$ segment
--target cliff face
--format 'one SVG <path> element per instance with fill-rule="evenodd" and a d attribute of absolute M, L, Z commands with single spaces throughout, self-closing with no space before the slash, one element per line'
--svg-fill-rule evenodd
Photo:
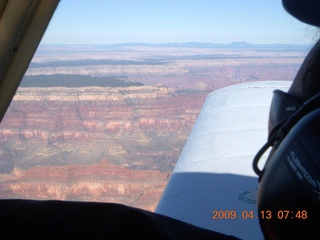
<path fill-rule="evenodd" d="M 12 160 L 17 167 L 26 168 L 38 165 L 55 165 L 83 163 L 87 164 L 99 162 L 103 157 L 116 164 L 137 169 L 154 169 L 162 171 L 170 171 L 178 157 L 181 149 L 195 121 L 204 99 L 203 95 L 195 96 L 187 95 L 181 96 L 166 87 L 161 85 L 153 87 L 147 86 L 122 88 L 107 88 L 97 87 L 75 88 L 22 88 L 18 91 L 2 124 L 0 131 L 1 150 L 6 154 L 12 154 Z M 2 169 L 1 172 L 8 172 L 8 169 Z"/>
<path fill-rule="evenodd" d="M 145 170 L 132 170 L 111 164 L 107 160 L 103 160 L 98 163 L 90 165 L 75 165 L 53 166 L 46 166 L 34 167 L 28 170 L 23 170 L 16 167 L 11 174 L 4 174 L 0 175 L 0 198 L 46 199 L 56 199 L 74 201 L 116 202 L 152 211 L 154 210 L 161 195 L 166 185 L 169 174 L 157 171 Z"/>
<path fill-rule="evenodd" d="M 0 129 L 0 154 L 2 160 L 0 166 L 0 198 L 29 198 L 103 201 L 114 201 L 145 208 L 149 210 L 154 208 L 163 190 L 167 180 L 167 172 L 171 171 L 191 130 L 205 98 L 205 93 L 199 94 L 195 93 L 180 94 L 162 85 L 118 88 L 98 87 L 68 88 L 61 87 L 47 88 L 20 88 L 13 100 Z M 156 196 L 156 200 L 150 200 Z"/>

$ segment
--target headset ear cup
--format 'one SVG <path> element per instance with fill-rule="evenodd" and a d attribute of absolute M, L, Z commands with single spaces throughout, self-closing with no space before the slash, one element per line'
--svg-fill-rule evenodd
<path fill-rule="evenodd" d="M 282 141 L 265 166 L 264 173 L 259 186 L 257 203 L 258 207 L 259 219 L 261 227 L 266 239 L 320 239 L 320 163 L 320 157 L 319 153 L 320 145 L 320 108 L 309 113 L 298 121 Z"/>
<path fill-rule="evenodd" d="M 319 109 L 320 103 L 320 93 L 319 93 L 303 103 L 302 106 L 291 114 L 288 114 L 288 117 L 280 118 L 279 123 L 278 121 L 274 127 L 270 131 L 267 143 L 262 146 L 262 147 L 255 156 L 253 160 L 252 166 L 254 171 L 259 177 L 259 183 L 261 178 L 264 171 L 259 169 L 258 164 L 261 157 L 265 152 L 271 146 L 276 149 L 289 132 L 296 124 L 298 122 L 305 116 L 314 110 Z"/>
<path fill-rule="evenodd" d="M 274 91 L 273 92 L 273 97 L 271 103 L 269 114 L 269 123 L 268 127 L 269 133 L 273 130 L 275 126 L 287 119 L 302 106 L 305 99 L 303 99 L 297 96 L 284 92 L 280 90 L 276 90 Z"/>

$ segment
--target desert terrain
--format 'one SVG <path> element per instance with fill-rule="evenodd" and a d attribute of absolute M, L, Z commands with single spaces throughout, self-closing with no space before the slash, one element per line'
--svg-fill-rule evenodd
<path fill-rule="evenodd" d="M 96 45 L 41 45 L 33 59 L 4 119 L 0 126 L 0 198 L 57 199 L 75 201 L 87 201 L 116 202 L 153 211 L 160 198 L 208 93 L 219 88 L 248 81 L 283 80 L 292 80 L 299 68 L 308 50 L 306 47 L 293 45 L 253 45 L 245 43 L 222 45 L 190 43 L 191 44 L 166 44 L 162 45 L 140 44 Z"/>

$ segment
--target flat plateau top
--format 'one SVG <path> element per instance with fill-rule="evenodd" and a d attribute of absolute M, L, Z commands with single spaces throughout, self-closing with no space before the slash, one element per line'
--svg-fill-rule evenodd
<path fill-rule="evenodd" d="M 208 229 L 245 239 L 263 239 L 259 224 L 256 203 L 256 190 L 258 186 L 258 180 L 252 169 L 252 161 L 254 156 L 267 139 L 267 131 L 269 110 L 273 92 L 276 88 L 287 91 L 291 83 L 286 81 L 271 81 L 267 82 L 254 82 L 235 85 L 217 90 L 208 95 L 197 121 L 181 154 L 166 189 L 155 212 Z"/>

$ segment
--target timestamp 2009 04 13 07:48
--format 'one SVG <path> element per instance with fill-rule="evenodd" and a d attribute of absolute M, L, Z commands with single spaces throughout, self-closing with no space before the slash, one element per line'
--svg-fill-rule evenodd
<path fill-rule="evenodd" d="M 213 210 L 212 213 L 212 219 L 214 220 L 231 219 L 229 220 L 240 219 L 255 219 L 259 218 L 265 220 L 270 220 L 274 219 L 283 220 L 293 219 L 300 220 L 306 220 L 308 217 L 308 212 L 305 210 L 298 210 L 294 211 L 288 210 L 276 210 L 278 211 L 264 210 L 260 211 L 259 214 L 254 214 L 256 213 L 252 210 L 243 210 L 240 212 L 235 211 L 237 210 Z"/>

